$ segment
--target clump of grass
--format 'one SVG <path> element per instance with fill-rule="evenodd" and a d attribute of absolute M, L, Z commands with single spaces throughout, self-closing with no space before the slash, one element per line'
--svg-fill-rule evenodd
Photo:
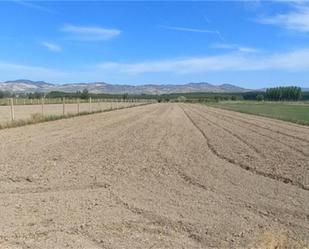
<path fill-rule="evenodd" d="M 259 240 L 252 245 L 247 248 L 254 249 L 291 249 L 289 248 L 298 249 L 306 249 L 306 243 L 299 238 L 294 238 L 296 237 L 289 235 L 290 234 L 286 231 L 271 231 L 273 232 L 268 231 L 260 236 Z"/>
<path fill-rule="evenodd" d="M 41 122 L 44 118 L 45 117 L 41 114 L 37 113 L 33 114 L 31 114 L 30 119 L 31 121 L 35 123 L 36 122 Z"/>
<path fill-rule="evenodd" d="M 13 121 L 0 124 L 0 129 L 2 129 L 18 127 L 26 125 L 34 124 L 44 122 L 55 120 L 63 118 L 63 116 L 59 115 L 60 116 L 54 115 L 44 116 L 38 113 L 37 113 L 30 115 L 30 118 L 26 119 L 13 120 Z"/>

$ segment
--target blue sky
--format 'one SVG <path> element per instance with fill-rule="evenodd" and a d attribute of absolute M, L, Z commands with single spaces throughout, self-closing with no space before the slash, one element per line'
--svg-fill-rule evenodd
<path fill-rule="evenodd" d="M 269 86 L 294 84 L 309 88 L 309 3 L 304 1 L 199 1 L 135 1 L 114 2 L 102 1 L 35 1 L 13 0 L 11 1 L 0 1 L 0 81 L 24 78 L 59 83 L 104 81 L 109 83 L 140 84 L 150 83 L 159 84 L 171 84 L 192 82 L 229 83 L 249 88 L 259 88 Z"/>

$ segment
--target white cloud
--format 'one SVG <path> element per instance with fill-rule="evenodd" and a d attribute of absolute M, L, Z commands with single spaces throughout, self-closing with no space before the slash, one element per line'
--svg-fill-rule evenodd
<path fill-rule="evenodd" d="M 48 42 L 42 42 L 41 44 L 48 49 L 53 52 L 60 52 L 62 51 L 62 47 L 54 43 Z"/>
<path fill-rule="evenodd" d="M 69 34 L 71 39 L 89 41 L 93 41 L 108 40 L 120 35 L 122 31 L 117 29 L 109 29 L 100 27 L 88 26 L 65 25 L 65 26 L 61 28 L 61 31 L 65 32 Z"/>
<path fill-rule="evenodd" d="M 260 53 L 256 54 L 239 52 L 229 53 L 221 55 L 207 56 L 201 57 L 181 58 L 162 60 L 133 63 L 121 63 L 109 62 L 103 63 L 98 66 L 104 73 L 107 73 L 135 75 L 149 73 L 163 73 L 186 74 L 205 73 L 213 71 L 252 71 L 275 70 L 302 71 L 309 70 L 309 49 L 303 49 L 285 53 L 271 54 Z"/>
<path fill-rule="evenodd" d="M 5 80 L 12 79 L 22 78 L 27 79 L 40 80 L 44 79 L 45 80 L 56 80 L 60 78 L 64 78 L 69 76 L 70 74 L 69 72 L 61 71 L 61 70 L 43 67 L 25 65 L 13 63 L 8 62 L 0 61 L 0 70 L 3 78 L 4 74 L 6 78 Z"/>
<path fill-rule="evenodd" d="M 262 74 L 267 71 L 276 73 L 275 71 L 287 73 L 290 72 L 303 72 L 307 73 L 309 70 L 309 48 L 298 50 L 273 54 L 271 53 L 255 53 L 231 52 L 219 55 L 182 58 L 174 58 L 163 60 L 144 61 L 131 63 L 104 62 L 98 65 L 88 65 L 70 70 L 33 66 L 11 63 L 0 61 L 1 78 L 10 79 L 23 78 L 37 80 L 43 80 L 53 82 L 71 82 L 83 80 L 84 81 L 93 81 L 101 79 L 133 79 L 138 79 L 145 75 L 149 74 L 153 78 L 154 74 L 161 78 L 160 73 L 164 73 L 170 76 L 174 76 L 182 78 L 189 77 L 194 77 L 199 74 L 207 77 L 207 73 L 219 73 L 218 78 L 228 72 L 257 72 Z"/>
<path fill-rule="evenodd" d="M 291 11 L 287 13 L 274 15 L 275 16 L 263 17 L 257 21 L 263 24 L 267 24 L 280 26 L 285 28 L 289 30 L 306 33 L 309 32 L 309 9 L 308 2 L 299 1 L 298 3 L 294 2 L 293 7 L 293 11 Z"/>
<path fill-rule="evenodd" d="M 235 50 L 240 52 L 253 53 L 260 52 L 260 50 L 255 48 L 244 46 L 239 45 L 235 44 L 225 43 L 216 43 L 211 45 L 211 48 L 225 49 L 230 50 Z"/>
<path fill-rule="evenodd" d="M 212 70 L 225 70 L 237 67 L 241 62 L 242 59 L 240 58 L 236 60 L 233 56 L 224 56 L 224 58 L 219 56 L 214 56 L 212 57 L 191 58 L 179 59 L 175 59 L 156 61 L 133 63 L 124 64 L 120 63 L 104 63 L 100 65 L 101 69 L 110 70 L 112 71 L 117 70 L 121 73 L 132 74 L 152 73 L 167 72 L 181 74 L 194 73 Z M 224 59 L 223 63 L 219 62 Z"/>

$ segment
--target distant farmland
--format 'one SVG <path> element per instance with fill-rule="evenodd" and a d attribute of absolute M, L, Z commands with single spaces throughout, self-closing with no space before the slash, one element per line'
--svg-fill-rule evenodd
<path fill-rule="evenodd" d="M 234 111 L 262 116 L 288 121 L 301 124 L 309 125 L 309 102 L 261 102 L 239 101 L 235 102 L 229 101 L 222 102 L 214 103 L 206 103 L 208 105 Z"/>

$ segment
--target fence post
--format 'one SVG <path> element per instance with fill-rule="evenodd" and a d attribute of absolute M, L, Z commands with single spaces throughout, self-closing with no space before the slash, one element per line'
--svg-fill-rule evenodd
<path fill-rule="evenodd" d="M 65 97 L 63 97 L 63 116 L 65 116 Z"/>
<path fill-rule="evenodd" d="M 12 98 L 10 99 L 11 113 L 11 118 L 13 122 L 15 120 L 14 105 L 14 99 Z"/>
<path fill-rule="evenodd" d="M 77 113 L 79 116 L 80 110 L 80 100 L 78 97 L 77 102 Z"/>
<path fill-rule="evenodd" d="M 44 116 L 44 98 L 42 98 L 41 101 L 41 106 L 42 116 Z"/>
<path fill-rule="evenodd" d="M 89 98 L 89 112 L 93 111 L 92 110 L 91 106 L 92 102 L 92 100 L 90 96 Z"/>

